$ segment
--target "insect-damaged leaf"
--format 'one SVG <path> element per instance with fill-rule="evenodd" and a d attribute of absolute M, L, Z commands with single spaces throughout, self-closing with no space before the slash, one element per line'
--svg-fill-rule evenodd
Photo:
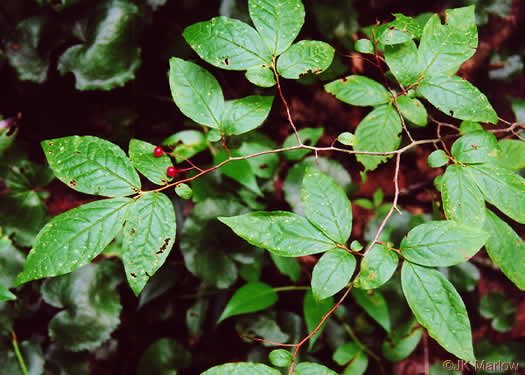
<path fill-rule="evenodd" d="M 130 195 L 139 191 L 141 186 L 139 177 L 131 162 L 121 148 L 111 142 L 92 136 L 73 136 L 42 141 L 41 144 L 50 166 L 56 177 L 73 189 L 88 194 L 107 196 L 113 197 Z"/>
<path fill-rule="evenodd" d="M 405 260 L 402 268 L 401 277 L 403 292 L 410 307 L 420 324 L 427 328 L 429 335 L 435 339 L 441 346 L 451 353 L 462 359 L 474 362 L 474 358 L 470 323 L 464 303 L 452 284 L 437 270 L 419 266 Z"/>
<path fill-rule="evenodd" d="M 163 264 L 170 252 L 175 240 L 176 228 L 176 219 L 173 205 L 168 197 L 162 193 L 149 192 L 143 195 L 131 205 L 124 230 L 124 243 L 125 251 L 122 258 L 124 264 L 129 285 L 137 296 L 149 280 Z"/>
<path fill-rule="evenodd" d="M 128 198 L 113 198 L 91 202 L 57 216 L 43 227 L 35 240 L 34 247 L 29 253 L 24 266 L 24 271 L 17 276 L 16 283 L 19 285 L 31 280 L 68 273 L 77 268 L 88 263 L 106 247 L 121 229 L 127 215 L 129 207 L 134 201 Z"/>
<path fill-rule="evenodd" d="M 303 40 L 294 44 L 281 55 L 277 62 L 277 70 L 284 78 L 293 79 L 298 79 L 302 75 L 311 72 L 315 74 L 319 74 L 325 70 L 331 65 L 335 51 L 333 47 L 326 43 L 318 41 Z"/>

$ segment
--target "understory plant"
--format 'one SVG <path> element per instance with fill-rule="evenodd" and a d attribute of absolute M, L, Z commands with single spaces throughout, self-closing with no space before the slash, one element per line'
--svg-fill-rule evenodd
<path fill-rule="evenodd" d="M 202 373 L 207 375 L 234 374 L 336 374 L 329 363 L 318 363 L 313 354 L 322 346 L 322 334 L 339 328 L 342 333 L 328 345 L 340 374 L 364 374 L 371 359 L 383 370 L 385 359 L 394 362 L 408 357 L 427 334 L 452 355 L 473 365 L 477 358 L 473 344 L 469 315 L 457 288 L 466 284 L 454 280 L 476 276 L 469 261 L 484 247 L 493 264 L 520 290 L 525 290 L 525 244 L 512 226 L 525 223 L 525 180 L 518 172 L 525 167 L 525 146 L 521 131 L 523 124 L 500 118 L 483 92 L 455 73 L 477 51 L 478 37 L 474 6 L 446 10 L 443 21 L 436 13 L 413 18 L 397 12 L 393 21 L 364 28 L 367 37 L 354 42 L 358 56 L 377 67 L 378 80 L 358 74 L 339 75 L 334 47 L 323 41 L 297 39 L 306 18 L 302 0 L 247 0 L 251 23 L 221 16 L 186 27 L 182 35 L 189 46 L 206 63 L 221 69 L 243 71 L 255 94 L 226 100 L 221 86 L 202 61 L 172 57 L 169 61 L 169 84 L 174 103 L 191 122 L 190 127 L 165 139 L 160 146 L 132 138 L 126 152 L 113 142 L 94 136 L 72 136 L 43 140 L 41 146 L 53 175 L 73 190 L 98 197 L 53 218 L 39 229 L 16 280 L 3 280 L 0 291 L 1 301 L 17 299 L 10 290 L 45 277 L 41 292 L 46 303 L 64 310 L 54 317 L 50 327 L 57 342 L 73 351 L 91 350 L 108 340 L 117 326 L 121 305 L 117 296 L 98 313 L 95 305 L 108 296 L 113 296 L 122 276 L 112 260 L 92 262 L 95 258 L 114 255 L 121 259 L 129 286 L 137 298 L 159 277 L 176 278 L 163 263 L 179 247 L 187 270 L 205 284 L 217 290 L 231 288 L 240 277 L 246 282 L 229 297 L 215 324 L 239 315 L 236 328 L 244 339 L 273 349 L 266 358 L 253 358 L 251 362 L 220 363 Z M 330 146 L 317 146 L 324 128 L 297 128 L 286 94 L 287 80 L 323 82 L 325 91 L 347 105 L 371 108 L 352 133 L 350 129 L 334 137 Z M 432 146 L 427 165 L 439 169 L 433 185 L 442 197 L 434 202 L 434 215 L 414 215 L 400 207 L 400 170 L 407 155 L 422 146 Z M 385 164 L 392 176 L 393 193 L 387 200 L 378 189 L 372 202 L 364 199 L 351 201 L 352 181 L 341 163 L 324 155 L 340 154 L 363 167 L 361 178 Z M 306 331 L 291 335 L 278 326 L 274 306 L 281 301 L 283 293 L 304 293 L 302 310 Z M 385 338 L 378 355 L 361 341 L 352 329 L 357 305 L 383 330 Z M 28 194 L 28 199 L 43 199 L 32 189 L 49 183 L 50 172 L 34 171 L 33 179 L 23 179 L 5 174 L 10 194 Z M 288 137 L 280 144 L 260 131 L 274 106 L 282 105 L 287 117 Z M 280 163 L 289 165 L 282 189 L 290 210 L 271 210 L 266 207 Z M 90 85 L 81 78 L 91 72 L 78 70 L 76 63 L 89 49 L 89 40 L 85 47 L 73 47 L 60 57 L 59 71 L 74 71 L 79 85 Z M 86 314 L 86 321 L 102 332 L 103 339 L 78 338 L 64 334 L 76 314 Z M 367 224 L 362 245 L 353 233 L 353 205 L 376 211 L 376 217 Z M 187 312 L 188 331 L 198 336 L 208 303 L 201 295 Z M 486 316 L 504 331 L 514 311 L 511 306 L 502 313 L 485 308 Z M 263 268 L 273 267 L 294 285 L 274 285 L 264 277 Z M 177 344 L 172 350 L 183 354 L 172 366 L 187 367 L 192 358 Z M 192 212 L 181 224 L 180 201 L 193 200 Z M 414 134 L 421 127 L 435 128 L 435 137 L 418 139 Z M 194 157 L 209 151 L 213 165 L 201 168 Z M 83 282 L 95 297 L 84 300 L 75 291 Z M 313 271 L 306 278 L 301 268 L 306 258 L 314 261 Z M 10 163 L 31 163 L 6 148 Z M 164 341 L 148 348 L 148 356 L 162 350 Z M 211 245 L 227 241 L 228 251 Z M 97 313 L 105 316 L 104 326 L 98 326 Z"/>

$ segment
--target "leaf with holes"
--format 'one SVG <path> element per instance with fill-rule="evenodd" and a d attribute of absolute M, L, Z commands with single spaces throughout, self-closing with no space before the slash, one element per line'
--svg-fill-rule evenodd
<path fill-rule="evenodd" d="M 166 172 L 167 168 L 173 165 L 169 157 L 165 154 L 157 158 L 154 154 L 155 145 L 136 139 L 131 139 L 129 146 L 129 156 L 131 161 L 135 168 L 152 182 L 158 185 L 164 185 L 171 181 L 173 177 L 167 177 Z"/>
<path fill-rule="evenodd" d="M 352 288 L 351 293 L 354 298 L 359 305 L 378 323 L 385 329 L 387 333 L 391 333 L 391 326 L 388 308 L 386 301 L 383 296 L 380 292 L 376 290 L 372 290 L 366 291 L 362 289 L 356 288 Z"/>
<path fill-rule="evenodd" d="M 285 78 L 292 79 L 297 79 L 304 74 L 311 72 L 315 74 L 319 74 L 325 70 L 331 65 L 334 55 L 334 48 L 326 43 L 318 41 L 303 40 L 293 45 L 280 56 L 277 62 L 277 70 L 279 74 Z"/>
<path fill-rule="evenodd" d="M 128 198 L 111 198 L 88 203 L 57 216 L 42 228 L 35 241 L 33 248 L 29 253 L 25 263 L 23 272 L 18 275 L 16 281 L 17 285 L 36 279 L 68 273 L 79 267 L 88 263 L 106 247 L 121 229 L 126 219 L 129 208 L 134 201 Z"/>
<path fill-rule="evenodd" d="M 54 307 L 62 310 L 53 317 L 49 324 L 49 334 L 53 342 L 71 351 L 93 350 L 109 339 L 111 334 L 120 324 L 120 314 L 122 307 L 117 287 L 122 280 L 119 264 L 109 261 L 103 261 L 96 264 L 90 264 L 76 270 L 70 274 L 48 279 L 43 284 L 41 288 L 42 296 L 45 302 Z"/>
<path fill-rule="evenodd" d="M 272 287 L 264 283 L 258 282 L 253 282 L 245 285 L 236 291 L 226 306 L 217 323 L 219 323 L 231 316 L 255 312 L 268 308 L 277 302 L 278 298 L 277 294 Z"/>
<path fill-rule="evenodd" d="M 134 167 L 122 149 L 111 142 L 92 136 L 72 136 L 42 141 L 41 144 L 49 164 L 56 177 L 75 190 L 89 194 L 114 197 L 131 195 L 140 191 L 141 184 L 140 179 Z"/>
<path fill-rule="evenodd" d="M 465 262 L 475 255 L 487 241 L 488 237 L 488 233 L 480 229 L 479 225 L 474 227 L 465 224 L 461 224 L 453 220 L 446 220 L 444 221 L 435 221 L 418 225 L 410 231 L 406 237 L 402 240 L 400 248 L 403 256 L 411 262 L 430 267 L 438 266 L 445 267 Z"/>
<path fill-rule="evenodd" d="M 525 179 L 519 175 L 508 169 L 504 168 L 479 165 L 470 165 L 465 167 L 470 176 L 476 183 L 483 194 L 486 201 L 494 205 L 506 215 L 521 224 L 525 224 Z"/>
<path fill-rule="evenodd" d="M 171 57 L 170 61 L 169 82 L 173 99 L 183 114 L 200 124 L 214 128 L 220 128 L 225 104 L 222 90 L 219 84 L 212 74 L 198 65 L 175 57 Z"/>
<path fill-rule="evenodd" d="M 100 3 L 90 21 L 93 25 L 90 29 L 91 33 L 86 39 L 85 43 L 75 45 L 66 50 L 59 59 L 58 70 L 63 75 L 71 71 L 75 76 L 76 80 L 76 89 L 81 90 L 110 90 L 117 87 L 124 86 L 126 82 L 135 78 L 135 74 L 141 63 L 141 50 L 138 46 L 136 29 L 141 18 L 138 6 L 125 0 L 113 0 Z"/>
<path fill-rule="evenodd" d="M 332 296 L 344 288 L 348 283 L 355 269 L 356 263 L 355 257 L 344 249 L 337 248 L 328 251 L 322 255 L 314 267 L 312 274 L 311 284 L 313 293 L 317 300 L 321 300 Z"/>
<path fill-rule="evenodd" d="M 379 35 L 378 41 L 385 45 L 393 45 L 402 43 L 406 42 L 415 38 L 419 38 L 422 32 L 419 24 L 414 18 L 405 16 L 399 13 L 394 13 L 395 20 L 387 24 L 387 27 L 381 35 Z"/>
<path fill-rule="evenodd" d="M 162 193 L 149 192 L 143 195 L 132 204 L 130 208 L 124 230 L 124 245 L 125 251 L 122 258 L 126 272 L 128 283 L 137 296 L 149 280 L 162 265 L 168 256 L 175 241 L 176 227 L 176 219 L 173 205 L 168 197 Z"/>
<path fill-rule="evenodd" d="M 219 68 L 230 70 L 246 70 L 258 65 L 264 64 L 268 66 L 272 66 L 272 54 L 260 36 L 255 29 L 243 22 L 226 17 L 215 17 L 208 21 L 196 23 L 185 28 L 183 36 L 186 41 L 203 60 Z"/>
<path fill-rule="evenodd" d="M 429 335 L 435 339 L 442 347 L 459 358 L 473 362 L 475 361 L 472 343 L 472 337 L 470 323 L 465 306 L 460 296 L 451 283 L 437 270 L 419 266 L 406 261 L 403 265 L 401 275 L 401 280 L 403 292 L 410 307 L 420 324 L 427 328 Z"/>
<path fill-rule="evenodd" d="M 390 250 L 383 245 L 379 244 L 375 244 L 369 252 L 365 256 L 361 262 L 360 273 L 358 280 L 360 289 L 375 289 L 382 285 L 390 279 L 397 267 L 399 259 L 395 252 Z"/>
<path fill-rule="evenodd" d="M 306 218 L 328 237 L 340 245 L 344 245 L 350 236 L 352 229 L 352 209 L 351 204 L 346 194 L 342 189 L 332 178 L 316 169 L 309 167 L 306 170 L 303 180 L 301 195 L 301 202 Z"/>
<path fill-rule="evenodd" d="M 400 135 L 402 128 L 401 122 L 398 114 L 394 106 L 390 104 L 388 105 L 382 105 L 376 108 L 363 119 L 358 126 L 355 135 L 357 139 L 357 144 L 353 147 L 356 151 L 386 152 L 394 151 L 399 145 L 401 140 Z M 378 165 L 390 158 L 393 155 L 372 155 L 358 154 L 355 158 L 365 166 L 365 170 L 370 171 L 376 169 Z"/>
<path fill-rule="evenodd" d="M 358 75 L 353 75 L 340 79 L 336 80 L 325 85 L 325 90 L 329 93 L 335 95 L 337 99 L 351 105 L 362 106 L 375 106 L 388 103 L 392 98 L 388 91 L 379 83 L 367 77 Z"/>
<path fill-rule="evenodd" d="M 525 290 L 525 275 L 522 270 L 525 264 L 525 243 L 515 231 L 506 223 L 491 211 L 487 209 L 487 218 L 485 222 L 484 228 L 490 235 L 486 245 L 487 252 L 494 263 L 500 266 L 503 273 L 521 290 Z"/>
<path fill-rule="evenodd" d="M 260 0 L 249 0 L 248 4 L 249 8 L 250 16 L 257 30 L 271 52 L 273 56 L 278 56 L 288 48 L 296 38 L 304 23 L 305 13 L 304 7 L 301 0 L 276 0 L 272 1 Z"/>
<path fill-rule="evenodd" d="M 225 133 L 227 135 L 239 135 L 245 133 L 254 129 L 261 125 L 267 117 L 271 109 L 274 97 L 272 96 L 257 96 L 253 95 L 240 99 L 226 102 L 225 105 L 224 114 L 221 123 L 221 128 Z"/>
<path fill-rule="evenodd" d="M 491 123 L 496 124 L 499 118 L 485 95 L 469 82 L 457 76 L 440 75 L 427 76 L 422 79 L 417 89 L 417 93 L 425 98 L 439 110 L 446 114 L 458 119 Z"/>
<path fill-rule="evenodd" d="M 315 298 L 311 290 L 308 290 L 305 295 L 303 304 L 303 308 L 304 316 L 308 332 L 312 332 L 318 325 L 321 321 L 324 316 L 329 312 L 333 305 L 333 298 L 331 297 L 318 301 Z M 310 339 L 308 343 L 309 349 L 310 351 L 313 347 L 313 346 L 321 334 L 325 327 L 324 323 L 319 329 Z"/>
<path fill-rule="evenodd" d="M 260 211 L 233 217 L 219 217 L 219 220 L 230 227 L 236 234 L 247 241 L 252 245 L 265 248 L 277 255 L 292 257 L 301 256 L 319 253 L 327 251 L 335 247 L 335 243 L 327 237 L 306 219 L 293 213 L 281 211 L 265 212 Z"/>
<path fill-rule="evenodd" d="M 447 219 L 452 220 L 456 220 L 457 222 L 473 226 L 481 226 L 485 219 L 485 205 L 483 196 L 477 185 L 471 178 L 463 166 L 454 164 L 447 167 L 446 171 L 441 180 L 441 188 L 443 207 Z"/>
<path fill-rule="evenodd" d="M 425 77 L 440 74 L 450 75 L 455 73 L 464 62 L 474 55 L 478 44 L 478 36 L 474 11 L 474 6 L 464 7 L 445 11 L 446 21 L 446 25 L 442 24 L 438 15 L 432 15 L 425 25 L 422 34 L 418 51 L 418 57 L 420 60 L 422 73 Z"/>

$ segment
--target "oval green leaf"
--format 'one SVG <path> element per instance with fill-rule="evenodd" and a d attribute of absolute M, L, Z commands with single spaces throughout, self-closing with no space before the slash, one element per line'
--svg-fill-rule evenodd
<path fill-rule="evenodd" d="M 328 251 L 322 255 L 316 264 L 313 270 L 311 283 L 313 293 L 316 299 L 321 300 L 332 296 L 344 288 L 348 283 L 355 269 L 356 263 L 355 257 L 344 249 L 337 248 Z"/>
<path fill-rule="evenodd" d="M 35 240 L 34 247 L 29 253 L 24 266 L 24 271 L 18 275 L 16 281 L 17 285 L 36 279 L 68 273 L 79 267 L 88 263 L 103 250 L 120 231 L 126 219 L 129 208 L 134 201 L 128 198 L 113 198 L 91 202 L 57 216 L 43 227 Z"/>
<path fill-rule="evenodd" d="M 403 265 L 401 275 L 401 281 L 404 294 L 410 307 L 420 324 L 428 330 L 429 335 L 435 339 L 442 347 L 459 358 L 470 361 L 474 364 L 475 358 L 473 352 L 471 328 L 470 323 L 464 303 L 452 284 L 437 270 L 419 266 L 406 261 Z"/>
<path fill-rule="evenodd" d="M 365 289 L 375 289 L 387 282 L 391 278 L 397 267 L 399 258 L 395 252 L 390 250 L 383 245 L 375 244 L 369 252 L 365 256 L 361 262 L 360 269 L 360 274 L 358 279 L 360 288 Z"/>
<path fill-rule="evenodd" d="M 173 153 L 175 157 L 176 163 L 180 163 L 187 159 L 204 150 L 207 149 L 207 143 L 206 138 L 202 132 L 195 130 L 183 130 L 172 135 L 165 139 L 162 143 L 163 146 L 168 146 L 173 148 Z"/>
<path fill-rule="evenodd" d="M 302 75 L 311 72 L 315 74 L 319 74 L 328 68 L 332 62 L 335 50 L 328 43 L 317 41 L 303 40 L 293 45 L 280 56 L 277 62 L 277 70 L 279 74 L 285 78 L 292 79 L 298 79 Z"/>
<path fill-rule="evenodd" d="M 192 190 L 190 186 L 184 183 L 179 183 L 181 184 L 176 185 L 175 190 L 176 194 L 181 198 L 187 200 L 191 199 L 193 193 Z"/>
<path fill-rule="evenodd" d="M 449 160 L 449 159 L 446 153 L 442 150 L 434 150 L 429 156 L 427 160 L 429 166 L 435 168 L 443 166 L 447 164 Z"/>
<path fill-rule="evenodd" d="M 268 308 L 277 302 L 278 298 L 277 294 L 272 287 L 267 284 L 259 282 L 253 282 L 245 285 L 236 291 L 226 306 L 217 323 L 218 324 L 227 318 L 236 315 L 255 312 Z"/>
<path fill-rule="evenodd" d="M 392 98 L 388 91 L 379 83 L 367 77 L 358 75 L 351 75 L 344 78 L 336 80 L 325 85 L 325 90 L 329 93 L 335 95 L 337 99 L 351 105 L 362 106 L 375 106 L 388 103 Z"/>
<path fill-rule="evenodd" d="M 327 367 L 320 364 L 308 362 L 300 362 L 295 368 L 293 374 L 296 375 L 336 375 L 338 374 Z"/>
<path fill-rule="evenodd" d="M 486 242 L 489 236 L 486 232 L 482 231 L 479 226 L 474 227 L 451 220 L 437 221 L 421 224 L 412 229 L 405 238 L 401 241 L 401 252 L 404 257 L 411 262 L 430 267 L 439 266 L 445 267 L 466 262 L 479 251 Z"/>
<path fill-rule="evenodd" d="M 282 375 L 279 371 L 268 366 L 263 364 L 257 364 L 245 362 L 246 363 L 241 362 L 237 363 L 228 363 L 223 365 L 215 366 L 204 372 L 200 375 Z"/>
<path fill-rule="evenodd" d="M 486 163 L 492 160 L 496 161 L 501 155 L 501 149 L 494 134 L 484 130 L 479 131 L 471 131 L 464 135 L 454 142 L 451 149 L 452 155 L 456 161 L 463 163 L 469 164 Z"/>
<path fill-rule="evenodd" d="M 344 245 L 350 236 L 352 228 L 352 209 L 350 201 L 346 194 L 338 184 L 329 176 L 312 167 L 308 167 L 304 175 L 301 193 L 301 202 L 306 218 L 319 229 L 328 237 L 340 245 Z"/>
<path fill-rule="evenodd" d="M 383 343 L 382 348 L 382 353 L 388 360 L 397 362 L 406 358 L 413 352 L 419 343 L 423 334 L 423 329 L 414 318 L 410 318 L 410 320 L 395 329 Z"/>
<path fill-rule="evenodd" d="M 92 136 L 73 136 L 42 141 L 41 145 L 51 168 L 56 177 L 73 189 L 85 193 L 113 197 L 130 195 L 140 191 L 140 178 L 132 164 L 122 149 L 111 142 Z"/>
<path fill-rule="evenodd" d="M 406 95 L 402 95 L 397 98 L 397 103 L 400 111 L 404 118 L 411 122 L 414 125 L 423 127 L 427 125 L 428 117 L 427 111 L 424 106 L 419 100 L 414 98 L 410 98 Z"/>
<path fill-rule="evenodd" d="M 269 359 L 272 364 L 273 365 L 279 367 L 288 367 L 290 364 L 293 358 L 293 356 L 291 352 L 287 350 L 283 349 L 276 349 L 271 351 L 269 355 Z"/>
<path fill-rule="evenodd" d="M 274 97 L 272 96 L 257 96 L 253 95 L 240 99 L 226 102 L 225 107 L 224 114 L 222 119 L 221 128 L 225 133 L 227 135 L 239 135 L 252 130 L 260 126 L 264 121 L 268 115 L 271 109 Z"/>
<path fill-rule="evenodd" d="M 155 145 L 136 139 L 131 139 L 129 146 L 129 156 L 133 166 L 149 180 L 158 185 L 164 185 L 173 179 L 167 176 L 166 173 L 167 168 L 173 165 L 168 155 L 164 154 L 158 158 L 154 154 Z"/>

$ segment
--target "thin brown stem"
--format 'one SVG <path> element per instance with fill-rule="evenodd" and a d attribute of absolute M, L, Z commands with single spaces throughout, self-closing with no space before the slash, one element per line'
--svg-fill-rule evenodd
<path fill-rule="evenodd" d="M 221 139 L 222 137 L 222 142 L 223 146 L 226 151 L 228 158 L 229 160 L 231 157 L 230 152 L 226 144 L 225 135 L 223 132 Z"/>

